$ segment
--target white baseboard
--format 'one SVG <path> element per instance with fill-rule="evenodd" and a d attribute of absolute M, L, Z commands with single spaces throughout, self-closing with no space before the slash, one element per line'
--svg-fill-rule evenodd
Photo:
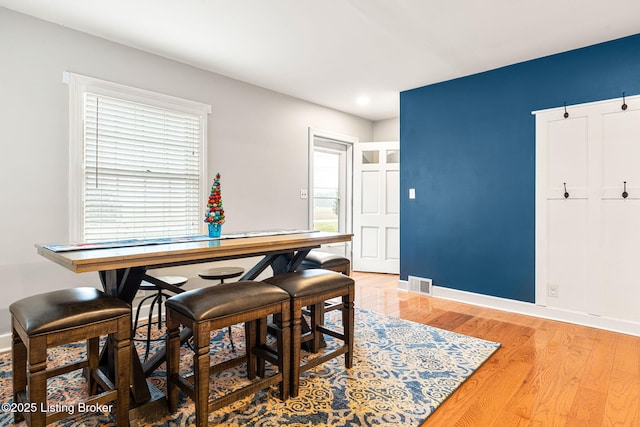
<path fill-rule="evenodd" d="M 12 334 L 10 333 L 0 334 L 0 353 L 9 352 L 11 351 Z"/>
<path fill-rule="evenodd" d="M 535 304 L 479 294 L 442 287 L 433 285 L 432 296 L 464 303 L 520 314 L 558 321 L 570 323 L 627 334 L 636 336 L 640 336 L 640 323 L 619 319 L 597 316 L 579 312 L 552 307 L 540 306 Z M 398 280 L 398 290 L 408 291 L 408 281 Z"/>

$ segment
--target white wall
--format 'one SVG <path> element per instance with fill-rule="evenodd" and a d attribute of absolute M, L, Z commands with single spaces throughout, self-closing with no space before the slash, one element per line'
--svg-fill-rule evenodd
<path fill-rule="evenodd" d="M 373 123 L 373 141 L 379 142 L 394 141 L 400 141 L 400 132 L 399 117 L 383 120 L 377 121 Z"/>
<path fill-rule="evenodd" d="M 211 176 L 218 170 L 222 175 L 222 188 L 227 218 L 224 231 L 232 231 L 307 227 L 307 201 L 299 198 L 300 188 L 307 188 L 307 128 L 311 127 L 354 136 L 364 141 L 373 140 L 372 122 L 309 103 L 85 34 L 0 8 L 0 146 L 0 179 L 2 191 L 2 208 L 0 212 L 0 275 L 3 279 L 0 306 L 0 334 L 9 331 L 8 305 L 25 296 L 49 290 L 86 284 L 98 286 L 97 273 L 75 274 L 37 255 L 34 243 L 68 242 L 68 87 L 62 83 L 62 72 L 69 71 L 210 104 L 213 110 L 208 123 L 208 170 Z M 180 272 L 192 277 L 195 266 Z"/>

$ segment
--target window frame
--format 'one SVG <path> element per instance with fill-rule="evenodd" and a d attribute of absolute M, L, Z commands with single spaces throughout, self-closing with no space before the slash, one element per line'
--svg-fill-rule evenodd
<path fill-rule="evenodd" d="M 330 131 L 309 127 L 308 130 L 308 163 L 309 167 L 308 176 L 308 227 L 312 230 L 314 222 L 314 164 L 314 152 L 316 149 L 327 150 L 327 144 L 333 144 L 343 146 L 344 150 L 342 154 L 345 160 L 345 170 L 340 171 L 345 181 L 341 183 L 343 191 L 341 208 L 345 210 L 341 213 L 344 217 L 339 220 L 344 226 L 343 232 L 350 233 L 352 229 L 352 219 L 353 215 L 352 208 L 353 178 L 353 148 L 354 144 L 358 143 L 358 138 Z M 350 243 L 344 245 L 347 249 L 346 253 L 350 253 Z M 337 244 L 334 246 L 340 246 L 343 244 Z M 329 147 L 329 151 L 333 151 Z"/>
<path fill-rule="evenodd" d="M 209 190 L 206 170 L 207 156 L 207 128 L 208 116 L 211 112 L 211 106 L 201 103 L 108 81 L 69 72 L 63 72 L 63 80 L 69 87 L 69 205 L 69 224 L 69 242 L 83 242 L 84 226 L 83 203 L 85 191 L 83 167 L 84 155 L 84 94 L 88 92 L 95 94 L 187 113 L 196 115 L 200 118 L 199 153 L 199 210 L 204 215 L 205 203 Z M 199 227 L 200 234 L 205 232 L 204 222 Z"/>

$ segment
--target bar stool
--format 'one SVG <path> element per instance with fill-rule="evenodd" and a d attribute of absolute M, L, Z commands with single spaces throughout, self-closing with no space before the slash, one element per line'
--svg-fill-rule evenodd
<path fill-rule="evenodd" d="M 197 273 L 202 278 L 208 280 L 220 280 L 221 285 L 225 279 L 233 278 L 241 276 L 244 272 L 244 268 L 231 266 L 229 267 L 221 267 L 211 268 L 204 271 Z"/>
<path fill-rule="evenodd" d="M 151 300 L 151 304 L 149 310 L 148 317 L 146 338 L 143 340 L 146 342 L 145 359 L 146 361 L 149 355 L 151 341 L 163 340 L 165 338 L 151 339 L 151 327 L 153 323 L 157 323 L 159 331 L 162 327 L 162 309 L 163 301 L 171 297 L 165 292 L 166 290 L 154 284 L 147 281 L 142 281 L 138 290 L 141 291 L 151 291 L 155 293 L 142 299 L 138 305 L 135 317 L 133 330 L 135 331 L 139 328 L 138 324 L 140 311 L 146 301 Z M 189 280 L 185 277 L 179 276 L 160 276 L 154 279 L 156 279 L 178 288 L 182 287 Z M 157 303 L 157 322 L 152 322 L 154 307 Z M 138 341 L 134 336 L 134 340 Z"/>
<path fill-rule="evenodd" d="M 291 299 L 292 338 L 291 375 L 291 397 L 297 397 L 299 388 L 299 378 L 301 373 L 340 355 L 345 354 L 345 368 L 352 368 L 353 358 L 354 320 L 354 293 L 355 285 L 353 279 L 343 274 L 332 271 L 317 269 L 311 269 L 295 272 L 286 273 L 267 278 L 264 282 L 280 287 L 290 295 Z M 324 301 L 341 296 L 342 304 L 342 332 L 328 327 L 324 323 Z M 300 349 L 303 342 L 310 342 L 310 352 L 319 353 L 324 334 L 331 336 L 342 341 L 342 345 L 332 350 L 325 349 L 323 354 L 313 358 L 301 365 Z M 310 307 L 311 321 L 309 332 L 302 332 L 302 309 L 306 306 Z"/>
<path fill-rule="evenodd" d="M 131 352 L 131 308 L 127 303 L 93 288 L 73 288 L 36 295 L 22 299 L 10 305 L 12 324 L 12 350 L 13 402 L 25 404 L 26 411 L 14 413 L 15 423 L 25 420 L 30 427 L 40 427 L 79 414 L 79 403 L 67 412 L 47 412 L 47 379 L 83 368 L 89 368 L 87 373 L 89 396 L 84 405 L 103 405 L 109 402 L 116 402 L 117 426 L 129 426 L 129 395 Z M 87 340 L 87 358 L 47 370 L 47 349 L 79 341 Z M 99 368 L 99 338 L 109 333 L 114 355 L 115 385 Z M 98 385 L 103 391 L 98 394 Z"/>
<path fill-rule="evenodd" d="M 244 268 L 238 267 L 228 266 L 230 267 L 217 267 L 208 269 L 204 271 L 197 273 L 200 277 L 206 280 L 219 280 L 221 284 L 225 283 L 224 280 L 241 276 L 244 272 Z M 235 350 L 235 345 L 232 336 L 232 330 L 230 325 L 228 328 L 228 333 L 230 344 L 233 352 Z"/>
<path fill-rule="evenodd" d="M 351 264 L 348 258 L 328 252 L 319 251 L 315 250 L 311 250 L 303 260 L 297 270 L 316 269 L 322 269 L 336 271 L 349 276 L 351 272 Z"/>
<path fill-rule="evenodd" d="M 167 315 L 167 395 L 170 412 L 176 412 L 178 402 L 178 387 L 194 401 L 197 427 L 206 427 L 209 413 L 269 386 L 279 383 L 279 397 L 285 401 L 289 396 L 290 299 L 288 293 L 278 287 L 255 281 L 241 281 L 188 291 L 170 298 L 165 303 Z M 214 365 L 210 366 L 210 332 L 241 322 L 245 322 L 246 354 Z M 243 387 L 209 401 L 209 376 L 247 362 L 247 378 L 253 381 Z M 195 351 L 193 358 L 193 373 L 187 376 L 180 376 L 180 342 L 179 325 L 192 329 Z M 276 328 L 277 348 L 275 352 L 266 346 L 267 319 L 269 315 L 281 316 L 281 325 Z M 267 360 L 279 369 L 267 376 L 263 365 Z M 256 373 L 262 376 L 256 381 Z"/>
<path fill-rule="evenodd" d="M 351 264 L 349 259 L 333 253 L 314 250 L 312 250 L 303 260 L 297 270 L 300 271 L 310 269 L 322 269 L 334 271 L 350 276 L 351 270 Z M 324 308 L 325 313 L 330 311 L 342 309 L 342 304 L 339 302 L 326 301 Z"/>

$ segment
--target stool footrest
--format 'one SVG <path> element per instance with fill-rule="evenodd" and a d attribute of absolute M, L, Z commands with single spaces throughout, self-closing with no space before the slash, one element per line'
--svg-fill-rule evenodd
<path fill-rule="evenodd" d="M 241 365 L 247 361 L 247 356 L 243 355 L 235 358 L 224 361 L 209 367 L 209 376 L 216 374 L 235 367 Z M 186 386 L 189 388 L 193 387 L 192 381 L 194 376 L 193 372 L 189 373 L 177 378 L 186 379 L 190 386 Z"/>
<path fill-rule="evenodd" d="M 172 375 L 173 380 L 180 389 L 186 394 L 193 399 L 195 391 L 194 384 L 192 380 L 194 375 L 192 374 L 186 376 L 182 376 L 175 374 L 177 375 Z"/>
<path fill-rule="evenodd" d="M 99 369 L 93 372 L 92 377 L 98 384 L 102 389 L 115 389 L 115 386 L 113 382 Z"/>
<path fill-rule="evenodd" d="M 47 379 L 64 374 L 88 367 L 89 365 L 87 359 L 79 362 L 72 362 L 46 371 L 46 377 Z"/>
<path fill-rule="evenodd" d="M 326 302 L 324 308 L 325 312 L 336 310 L 340 310 L 344 307 L 343 306 L 342 302 L 330 303 Z"/>
<path fill-rule="evenodd" d="M 209 376 L 232 368 L 240 365 L 247 362 L 248 357 L 246 355 L 242 355 L 219 363 L 214 365 L 211 365 L 209 371 Z"/>
<path fill-rule="evenodd" d="M 86 400 L 86 406 L 97 405 L 102 405 L 105 403 L 113 401 L 117 394 L 117 390 L 109 390 L 96 395 L 91 397 Z"/>
<path fill-rule="evenodd" d="M 304 333 L 302 333 L 300 339 L 300 343 L 304 343 L 310 341 L 312 341 L 314 338 L 314 333 L 310 331 Z"/>
<path fill-rule="evenodd" d="M 300 366 L 300 372 L 303 372 L 313 368 L 325 362 L 343 354 L 347 353 L 350 349 L 345 345 L 344 345 L 336 349 L 313 358 L 309 360 L 304 364 Z"/>
<path fill-rule="evenodd" d="M 277 373 L 257 381 L 225 396 L 214 400 L 210 403 L 209 408 L 210 412 L 218 409 L 230 403 L 264 388 L 282 381 L 282 373 Z M 244 355 L 215 364 L 210 366 L 209 371 L 210 376 L 224 371 L 247 362 L 248 357 Z M 179 375 L 173 375 L 172 377 L 180 389 L 192 399 L 195 393 L 193 372 L 183 376 Z M 265 346 L 253 349 L 256 354 L 273 364 L 277 364 L 277 356 L 273 355 L 274 351 Z M 232 399 L 225 403 L 221 402 L 226 399 Z M 213 410 L 211 405 L 218 405 Z"/>
<path fill-rule="evenodd" d="M 340 310 L 344 307 L 343 306 L 342 302 L 333 302 L 325 301 L 324 306 L 324 311 L 327 312 L 335 310 Z M 304 308 L 302 311 L 303 314 L 307 316 L 311 314 L 311 310 L 307 309 L 309 308 Z"/>
<path fill-rule="evenodd" d="M 241 399 L 263 389 L 279 383 L 283 381 L 283 374 L 279 372 L 279 373 L 273 375 L 266 378 L 263 378 L 253 383 L 242 388 L 229 393 L 226 395 L 211 401 L 208 406 L 209 413 L 217 410 Z"/>
<path fill-rule="evenodd" d="M 333 337 L 337 339 L 344 340 L 345 337 L 343 332 L 335 330 L 336 329 L 329 328 L 323 325 L 317 325 L 317 330 L 323 334 L 325 334 Z"/>

